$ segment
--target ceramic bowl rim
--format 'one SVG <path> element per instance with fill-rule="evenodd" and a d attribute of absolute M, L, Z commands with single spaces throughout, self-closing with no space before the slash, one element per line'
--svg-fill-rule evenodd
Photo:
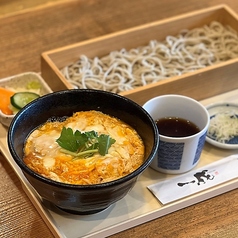
<path fill-rule="evenodd" d="M 84 189 L 91 190 L 91 189 L 108 187 L 123 183 L 132 179 L 136 177 L 148 167 L 152 161 L 157 151 L 159 143 L 159 134 L 158 129 L 154 121 L 150 115 L 145 109 L 135 102 L 121 95 L 105 91 L 93 89 L 73 89 L 69 90 L 63 90 L 44 95 L 41 97 L 26 105 L 13 119 L 10 125 L 8 132 L 8 139 L 9 149 L 10 149 L 14 159 L 19 166 L 24 172 L 42 182 L 50 185 L 59 187 L 67 189 Z M 118 179 L 103 183 L 98 184 L 84 185 L 69 184 L 56 181 L 49 179 L 38 174 L 26 166 L 22 159 L 19 157 L 14 149 L 13 143 L 11 140 L 12 135 L 12 131 L 17 121 L 19 116 L 31 107 L 40 100 L 46 100 L 52 97 L 57 94 L 58 95 L 76 92 L 76 91 L 81 92 L 87 92 L 100 93 L 111 96 L 119 98 L 130 103 L 145 114 L 150 122 L 153 129 L 154 138 L 153 141 L 153 146 L 148 157 L 144 161 L 142 165 L 135 170 L 129 174 L 125 176 Z"/>

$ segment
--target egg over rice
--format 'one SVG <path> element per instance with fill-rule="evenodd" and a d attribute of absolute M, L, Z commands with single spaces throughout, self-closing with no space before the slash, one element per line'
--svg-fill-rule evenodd
<path fill-rule="evenodd" d="M 120 120 L 98 111 L 84 111 L 77 112 L 63 121 L 52 120 L 47 122 L 36 129 L 30 134 L 26 141 L 24 149 L 24 161 L 28 167 L 37 173 L 43 176 L 53 180 L 69 184 L 87 185 L 90 184 L 98 184 L 118 179 L 129 174 L 138 168 L 144 162 L 144 144 L 137 132 L 132 127 Z M 79 158 L 65 152 L 57 142 L 57 140 L 60 136 L 63 128 L 70 128 L 74 131 L 86 132 L 90 131 L 94 131 L 99 135 L 104 134 L 110 136 L 114 141 L 109 148 L 106 154 L 94 153 L 92 156 Z"/>

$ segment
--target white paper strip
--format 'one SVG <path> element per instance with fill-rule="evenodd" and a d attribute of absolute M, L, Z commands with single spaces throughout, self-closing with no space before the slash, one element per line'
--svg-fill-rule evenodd
<path fill-rule="evenodd" d="M 163 181 L 147 186 L 147 187 L 157 198 L 162 204 L 166 204 L 199 192 L 223 183 L 233 179 L 238 178 L 238 154 L 236 155 L 232 155 L 210 164 L 206 166 L 200 168 L 172 178 L 168 180 Z"/>

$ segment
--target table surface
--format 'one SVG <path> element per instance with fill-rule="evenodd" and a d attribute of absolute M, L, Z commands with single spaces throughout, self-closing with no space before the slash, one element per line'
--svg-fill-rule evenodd
<path fill-rule="evenodd" d="M 142 24 L 166 18 L 180 14 L 220 4 L 226 4 L 238 13 L 238 0 L 189 0 L 185 1 L 175 0 L 158 1 L 154 0 L 73 0 L 33 0 L 14 0 L 10 1 L 0 2 L 0 43 L 1 47 L 0 54 L 0 79 L 9 76 L 28 71 L 40 72 L 40 54 L 45 51 L 117 31 Z M 128 237 L 161 237 L 165 238 L 182 237 L 227 237 L 232 238 L 238 237 L 238 188 L 231 191 L 156 219 L 112 236 L 113 238 Z M 53 237 L 52 233 L 42 219 L 21 187 L 21 183 L 4 157 L 0 153 L 0 237 Z"/>

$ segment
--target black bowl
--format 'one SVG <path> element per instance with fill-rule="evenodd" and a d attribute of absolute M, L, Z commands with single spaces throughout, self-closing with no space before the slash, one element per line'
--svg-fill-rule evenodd
<path fill-rule="evenodd" d="M 41 197 L 58 207 L 69 212 L 81 214 L 92 214 L 103 210 L 122 198 L 127 194 L 136 182 L 137 178 L 151 163 L 157 152 L 159 137 L 157 128 L 155 123 L 148 113 L 140 106 L 134 102 L 126 98 L 116 94 L 103 91 L 76 89 L 72 90 L 60 91 L 43 96 L 30 103 L 21 110 L 14 118 L 9 128 L 8 135 L 8 144 L 10 152 L 15 161 L 21 169 L 25 176 Z M 25 140 L 29 133 L 34 129 L 45 122 L 53 116 L 57 117 L 70 116 L 76 111 L 97 110 L 120 119 L 132 126 L 140 135 L 145 145 L 145 159 L 143 164 L 136 170 L 130 174 L 122 178 L 110 182 L 93 185 L 73 185 L 57 182 L 46 178 L 36 173 L 27 167 L 23 161 L 23 149 Z"/>

